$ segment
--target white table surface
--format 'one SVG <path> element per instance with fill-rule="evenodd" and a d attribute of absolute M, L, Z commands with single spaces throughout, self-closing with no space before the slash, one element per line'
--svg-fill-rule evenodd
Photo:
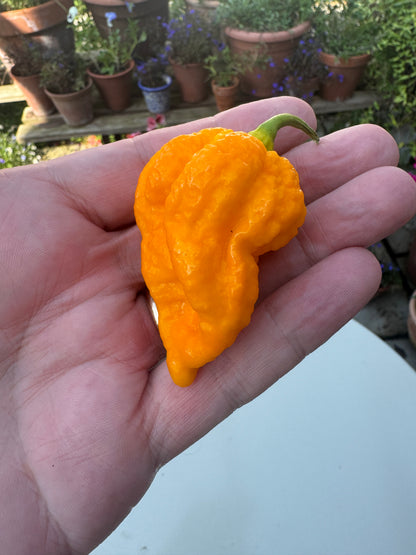
<path fill-rule="evenodd" d="M 141 502 L 110 537 L 91 553 L 97 555 L 416 555 L 416 372 L 387 345 L 357 322 L 353 321 L 263 395 L 237 412 L 161 470 Z"/>

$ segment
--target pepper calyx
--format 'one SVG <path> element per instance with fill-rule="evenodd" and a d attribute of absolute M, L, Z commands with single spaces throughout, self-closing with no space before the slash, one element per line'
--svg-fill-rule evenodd
<path fill-rule="evenodd" d="M 287 113 L 283 113 L 274 116 L 264 122 L 251 132 L 249 134 L 257 138 L 263 143 L 267 150 L 274 150 L 274 140 L 279 129 L 286 126 L 291 126 L 301 130 L 306 133 L 309 137 L 317 143 L 319 142 L 319 137 L 315 131 L 302 119 L 292 114 Z"/>

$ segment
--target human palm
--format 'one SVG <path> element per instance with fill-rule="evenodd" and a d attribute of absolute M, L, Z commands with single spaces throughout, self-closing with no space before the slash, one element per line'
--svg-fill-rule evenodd
<path fill-rule="evenodd" d="M 314 124 L 312 109 L 297 99 L 279 98 L 246 105 L 216 117 L 215 121 L 200 121 L 178 128 L 169 128 L 48 163 L 0 172 L 0 289 L 3 293 L 0 308 L 0 499 L 7 499 L 0 508 L 1 553 L 17 555 L 85 554 L 103 540 L 145 493 L 158 468 L 209 430 L 231 412 L 263 391 L 351 318 L 373 294 L 379 281 L 379 265 L 363 248 L 392 232 L 416 212 L 416 193 L 413 180 L 392 166 L 397 162 L 397 150 L 391 138 L 383 130 L 370 126 L 353 128 L 323 139 L 320 144 L 301 144 L 305 137 L 297 130 L 281 130 L 277 141 L 298 170 L 308 205 L 308 217 L 297 238 L 279 252 L 266 255 L 261 261 L 259 301 L 252 321 L 229 350 L 201 370 L 193 386 L 183 389 L 172 384 L 163 359 L 163 348 L 148 306 L 145 287 L 140 272 L 140 233 L 133 221 L 134 190 L 140 170 L 151 154 L 174 135 L 214 124 L 249 131 L 276 112 L 290 111 Z"/>

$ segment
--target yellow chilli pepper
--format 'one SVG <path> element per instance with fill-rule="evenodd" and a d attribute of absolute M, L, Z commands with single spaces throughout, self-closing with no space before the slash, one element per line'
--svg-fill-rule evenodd
<path fill-rule="evenodd" d="M 304 130 L 313 140 L 319 140 L 316 134 L 305 122 L 288 113 L 273 117 L 251 133 L 239 132 L 221 128 L 209 128 L 192 134 L 179 136 L 169 141 L 150 160 L 140 175 L 135 198 L 135 216 L 142 235 L 141 254 L 142 274 L 157 308 L 159 329 L 167 354 L 167 364 L 174 382 L 181 386 L 190 386 L 201 366 L 214 359 L 234 342 L 239 332 L 248 325 L 258 296 L 258 258 L 263 253 L 283 247 L 296 235 L 305 218 L 306 210 L 297 172 L 287 159 L 278 155 L 273 149 L 274 138 L 278 129 L 285 125 L 291 125 Z"/>

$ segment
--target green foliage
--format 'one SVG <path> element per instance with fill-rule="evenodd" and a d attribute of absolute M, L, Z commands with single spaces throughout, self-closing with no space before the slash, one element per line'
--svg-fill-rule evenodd
<path fill-rule="evenodd" d="M 48 0 L 2 0 L 0 3 L 0 12 L 3 11 L 17 10 L 20 9 L 34 7 L 41 4 L 46 2 Z"/>
<path fill-rule="evenodd" d="M 253 63 L 253 56 L 249 53 L 239 55 L 232 53 L 228 46 L 222 43 L 219 43 L 214 53 L 207 57 L 205 65 L 209 72 L 211 79 L 215 80 L 216 84 L 221 87 L 231 86 L 235 77 L 249 69 Z"/>
<path fill-rule="evenodd" d="M 40 158 L 36 145 L 32 144 L 24 145 L 19 144 L 16 140 L 16 137 L 12 128 L 7 131 L 4 131 L 2 126 L 0 126 L 0 169 L 26 165 L 39 162 Z"/>
<path fill-rule="evenodd" d="M 62 52 L 58 52 L 46 61 L 42 67 L 40 76 L 41 78 L 41 85 L 48 90 L 53 93 L 59 94 L 76 92 L 83 89 L 86 84 L 86 67 L 85 60 L 76 54 L 74 55 Z"/>
<path fill-rule="evenodd" d="M 76 8 L 73 19 L 69 18 L 68 19 L 72 26 L 74 34 L 75 48 L 76 52 L 87 52 L 99 50 L 101 43 L 101 37 L 91 14 L 82 0 L 74 0 L 74 7 Z"/>
<path fill-rule="evenodd" d="M 35 75 L 40 72 L 44 59 L 44 49 L 40 43 L 33 41 L 24 34 L 20 43 L 11 42 L 10 46 L 6 44 L 5 52 L 14 65 L 14 74 L 20 76 L 26 76 Z"/>
<path fill-rule="evenodd" d="M 352 56 L 368 53 L 372 53 L 377 43 L 379 33 L 381 29 L 379 23 L 380 15 L 378 7 L 378 1 L 350 0 L 335 0 L 329 3 L 325 0 L 318 0 L 315 10 L 314 19 L 314 26 L 319 41 L 324 51 L 341 59 L 346 59 Z"/>
<path fill-rule="evenodd" d="M 379 22 L 382 31 L 379 35 L 374 55 L 374 60 L 369 69 L 368 81 L 370 86 L 380 95 L 379 117 L 386 125 L 393 128 L 408 123 L 414 123 L 416 108 L 416 2 L 409 0 L 378 0 L 380 17 Z"/>
<path fill-rule="evenodd" d="M 178 63 L 184 64 L 204 62 L 211 53 L 213 46 L 213 27 L 208 18 L 202 17 L 192 10 L 181 15 L 176 18 L 172 18 L 166 25 L 167 37 L 167 44 L 166 48 L 168 56 Z"/>
<path fill-rule="evenodd" d="M 90 58 L 98 73 L 105 75 L 113 75 L 125 69 L 128 63 L 132 58 L 134 50 L 138 44 L 146 40 L 146 33 L 143 32 L 139 35 L 137 20 L 128 19 L 127 28 L 123 35 L 118 28 L 111 28 L 107 39 L 102 38 L 99 50 L 96 54 L 90 52 Z"/>
<path fill-rule="evenodd" d="M 259 32 L 287 30 L 303 21 L 308 20 L 312 14 L 312 8 L 314 3 L 310 0 L 223 0 L 220 4 L 217 10 L 217 14 L 218 20 L 223 24 L 236 28 Z"/>

